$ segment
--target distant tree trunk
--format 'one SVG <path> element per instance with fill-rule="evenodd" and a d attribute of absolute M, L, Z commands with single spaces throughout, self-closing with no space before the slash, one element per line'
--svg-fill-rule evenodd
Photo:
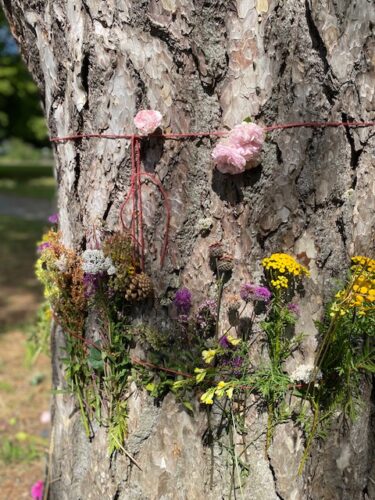
<path fill-rule="evenodd" d="M 132 133 L 134 116 L 141 107 L 161 110 L 164 128 L 176 132 L 216 130 L 234 126 L 248 116 L 265 125 L 295 121 L 374 120 L 374 7 L 367 0 L 219 0 L 215 2 L 200 0 L 2 0 L 5 12 L 25 59 L 41 91 L 51 137 L 85 132 Z M 332 279 L 342 277 L 353 253 L 373 253 L 375 231 L 374 130 L 339 128 L 327 129 L 304 128 L 274 132 L 265 146 L 261 167 L 232 178 L 212 171 L 212 140 L 150 142 L 143 146 L 143 164 L 148 171 L 155 171 L 168 191 L 173 211 L 167 264 L 162 270 L 153 250 L 161 248 L 164 214 L 158 194 L 150 187 L 145 187 L 148 252 L 145 265 L 156 281 L 158 298 L 184 284 L 201 300 L 213 287 L 213 277 L 207 261 L 207 245 L 220 240 L 232 250 L 238 263 L 227 289 L 235 294 L 242 279 L 259 276 L 259 259 L 273 251 L 291 252 L 309 264 L 312 274 L 298 328 L 308 335 L 303 348 L 304 361 L 311 361 L 317 343 L 313 319 L 320 318 L 323 302 L 332 290 Z M 212 488 L 210 484 L 211 455 L 201 441 L 207 424 L 204 411 L 191 418 L 169 395 L 158 408 L 147 395 L 139 391 L 131 401 L 127 447 L 144 471 L 133 467 L 125 455 L 108 460 L 105 429 L 98 429 L 92 442 L 87 441 L 72 399 L 62 395 L 54 396 L 50 499 L 228 499 L 230 472 L 226 452 L 215 445 Z M 264 436 L 248 449 L 249 476 L 244 493 L 245 499 L 262 500 L 285 499 L 346 500 L 375 498 L 375 478 L 373 425 L 374 409 L 370 386 L 362 387 L 366 405 L 350 431 L 332 430 L 326 442 L 316 447 L 301 479 L 295 475 L 304 445 L 299 431 L 290 424 L 279 425 L 267 459 L 264 455 Z M 119 207 L 130 183 L 130 142 L 122 140 L 85 139 L 55 145 L 56 173 L 59 189 L 59 210 L 64 242 L 78 250 L 85 246 L 85 235 L 102 220 L 113 230 L 118 224 Z M 266 413 L 249 415 L 249 442 L 265 429 Z M 55 388 L 62 386 L 62 373 L 56 349 L 62 338 L 61 332 L 54 341 L 53 363 Z M 204 219 L 211 218 L 210 235 L 203 237 L 199 229 Z M 143 312 L 144 317 L 158 317 L 158 310 Z"/>

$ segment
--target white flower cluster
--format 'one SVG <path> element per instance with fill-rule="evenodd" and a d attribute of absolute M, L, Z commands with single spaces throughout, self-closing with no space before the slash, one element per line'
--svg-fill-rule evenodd
<path fill-rule="evenodd" d="M 97 250 L 85 250 L 82 255 L 83 263 L 83 271 L 88 274 L 96 274 L 102 272 L 107 272 L 108 275 L 112 275 L 116 273 L 116 269 L 110 257 L 105 257 L 105 256 L 102 250 Z"/>
<path fill-rule="evenodd" d="M 322 379 L 322 374 L 320 370 L 316 371 L 315 366 L 303 365 L 298 365 L 295 369 L 290 375 L 291 379 L 296 382 L 300 382 L 309 383 L 313 381 L 313 379 L 318 380 Z"/>

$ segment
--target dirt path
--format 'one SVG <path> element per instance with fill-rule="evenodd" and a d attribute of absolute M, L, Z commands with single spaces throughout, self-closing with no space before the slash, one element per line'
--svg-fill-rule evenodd
<path fill-rule="evenodd" d="M 32 484 L 38 480 L 43 480 L 45 468 L 48 443 L 49 424 L 41 424 L 40 417 L 42 412 L 49 409 L 50 397 L 50 360 L 45 356 L 41 355 L 33 369 L 28 369 L 25 365 L 25 335 L 19 331 L 10 331 L 0 335 L 0 496 L 1 500 L 17 500 L 30 499 L 30 489 Z M 21 448 L 29 446 L 29 442 L 41 454 L 41 458 L 34 460 L 26 460 L 27 455 L 15 463 L 11 463 L 2 459 L 2 447 L 11 441 Z M 38 378 L 43 378 L 41 382 L 35 385 L 31 384 Z"/>

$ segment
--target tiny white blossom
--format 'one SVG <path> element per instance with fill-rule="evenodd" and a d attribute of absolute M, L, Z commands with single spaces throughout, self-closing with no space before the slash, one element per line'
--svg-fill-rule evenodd
<path fill-rule="evenodd" d="M 55 266 L 59 271 L 63 273 L 67 271 L 67 260 L 65 255 L 61 255 L 55 262 Z"/>
<path fill-rule="evenodd" d="M 115 274 L 116 270 L 111 258 L 105 256 L 102 250 L 85 250 L 82 255 L 83 263 L 83 271 L 88 274 L 96 274 L 102 272 L 106 272 L 111 275 L 111 274 Z"/>

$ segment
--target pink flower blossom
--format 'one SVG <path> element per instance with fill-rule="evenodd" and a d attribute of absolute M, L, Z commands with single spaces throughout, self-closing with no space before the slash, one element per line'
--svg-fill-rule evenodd
<path fill-rule="evenodd" d="M 43 494 L 44 482 L 42 481 L 36 481 L 38 482 L 34 483 L 31 489 L 31 495 L 33 500 L 42 500 L 43 498 Z"/>
<path fill-rule="evenodd" d="M 40 422 L 43 424 L 47 424 L 51 422 L 51 415 L 50 411 L 46 410 L 47 411 L 43 411 L 40 416 Z"/>
<path fill-rule="evenodd" d="M 59 216 L 58 213 L 55 213 L 53 214 L 48 217 L 48 221 L 53 224 L 58 224 L 59 220 Z"/>
<path fill-rule="evenodd" d="M 246 160 L 236 147 L 230 146 L 232 145 L 222 143 L 218 143 L 212 152 L 212 156 L 216 163 L 218 169 L 221 173 L 238 174 L 244 172 L 246 164 Z"/>
<path fill-rule="evenodd" d="M 230 144 L 237 147 L 246 160 L 246 162 L 258 163 L 260 158 L 261 152 L 265 137 L 264 129 L 253 123 L 243 123 L 236 126 L 230 133 L 229 138 Z"/>
<path fill-rule="evenodd" d="M 265 137 L 264 129 L 255 124 L 245 122 L 234 127 L 229 133 L 228 137 L 219 142 L 213 151 L 212 156 L 216 163 L 218 170 L 223 173 L 237 174 L 242 172 L 247 168 L 252 168 L 258 165 L 260 161 L 262 148 Z"/>
<path fill-rule="evenodd" d="M 139 130 L 142 135 L 148 135 L 153 133 L 160 125 L 162 120 L 162 116 L 159 111 L 151 110 L 142 110 L 137 113 L 134 119 L 134 124 Z"/>

